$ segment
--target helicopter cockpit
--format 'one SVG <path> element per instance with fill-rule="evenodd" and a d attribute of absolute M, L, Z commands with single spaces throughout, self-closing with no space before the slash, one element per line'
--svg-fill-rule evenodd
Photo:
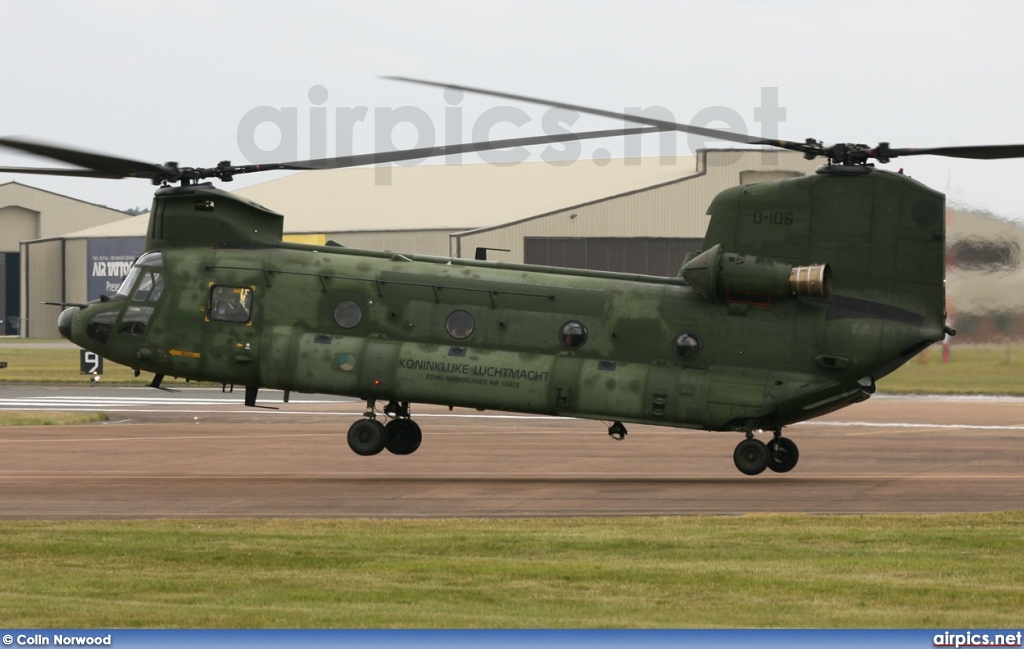
<path fill-rule="evenodd" d="M 151 252 L 140 257 L 119 289 L 117 295 L 126 297 L 130 296 L 130 302 L 117 329 L 119 334 L 140 335 L 144 333 L 155 308 L 155 304 L 164 292 L 163 263 L 161 252 Z"/>
<path fill-rule="evenodd" d="M 105 343 L 113 332 L 136 336 L 144 334 L 155 307 L 164 291 L 163 260 L 160 252 L 150 252 L 143 255 L 138 259 L 122 282 L 116 294 L 109 298 L 101 298 L 101 302 L 118 303 L 107 310 L 103 310 L 93 315 L 86 326 L 86 334 L 96 342 Z"/>

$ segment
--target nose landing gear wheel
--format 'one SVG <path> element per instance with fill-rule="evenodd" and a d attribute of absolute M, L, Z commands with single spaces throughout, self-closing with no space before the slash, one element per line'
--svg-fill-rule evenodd
<path fill-rule="evenodd" d="M 768 442 L 767 447 L 769 454 L 769 461 L 768 468 L 775 472 L 782 473 L 788 472 L 796 466 L 799 458 L 799 453 L 796 444 L 790 439 L 783 437 L 778 437 Z"/>
<path fill-rule="evenodd" d="M 759 440 L 754 438 L 750 438 L 744 440 L 739 443 L 734 451 L 734 463 L 738 470 L 747 475 L 757 475 L 764 471 L 769 465 L 769 455 L 767 446 Z"/>
<path fill-rule="evenodd" d="M 388 434 L 383 424 L 373 419 L 361 419 L 352 424 L 348 432 L 348 443 L 352 451 L 363 456 L 369 456 L 379 454 L 385 447 L 388 440 Z"/>
<path fill-rule="evenodd" d="M 421 428 L 411 419 L 394 419 L 385 426 L 387 436 L 386 449 L 394 455 L 409 455 L 418 449 L 422 440 Z"/>

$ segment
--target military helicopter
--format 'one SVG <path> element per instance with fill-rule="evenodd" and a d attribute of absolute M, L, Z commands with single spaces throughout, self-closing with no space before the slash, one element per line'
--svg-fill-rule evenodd
<path fill-rule="evenodd" d="M 15 138 L 0 138 L 1 145 L 79 166 L 74 169 L 3 167 L 0 172 L 148 179 L 157 185 L 144 249 L 116 293 L 85 304 L 65 304 L 57 325 L 63 337 L 112 361 L 155 375 L 150 385 L 159 389 L 165 376 L 245 386 L 245 405 L 255 406 L 259 388 L 344 395 L 366 401 L 365 413 L 348 430 L 348 446 L 359 455 L 414 453 L 423 439 L 409 404 L 420 403 L 575 417 L 607 422 L 609 436 L 622 440 L 628 423 L 742 433 L 732 457 L 738 470 L 749 475 L 793 470 L 800 456 L 795 442 L 782 435 L 783 427 L 866 400 L 879 380 L 952 331 L 945 321 L 944 260 L 944 196 L 900 173 L 879 170 L 871 164 L 913 154 L 985 159 L 1024 157 L 1024 145 L 964 146 L 919 149 L 767 139 L 477 88 L 460 87 L 463 91 L 562 108 L 641 124 L 635 127 L 263 165 L 220 164 L 207 168 L 152 164 Z M 726 189 L 711 201 L 703 250 L 687 258 L 676 277 L 657 277 L 455 258 L 442 258 L 282 242 L 283 216 L 203 181 L 259 171 L 326 169 L 577 139 L 626 135 L 666 130 L 684 131 L 728 141 L 794 150 L 827 161 L 814 175 Z M 755 430 L 773 433 L 767 445 L 754 436 Z M 451 84 L 396 78 L 443 88 Z"/>

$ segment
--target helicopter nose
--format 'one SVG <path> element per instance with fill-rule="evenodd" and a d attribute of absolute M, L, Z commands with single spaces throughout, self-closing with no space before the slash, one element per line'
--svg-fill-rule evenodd
<path fill-rule="evenodd" d="M 72 328 L 73 312 L 76 307 L 71 307 L 62 311 L 58 319 L 57 327 L 60 334 L 66 339 L 71 340 L 71 332 Z"/>

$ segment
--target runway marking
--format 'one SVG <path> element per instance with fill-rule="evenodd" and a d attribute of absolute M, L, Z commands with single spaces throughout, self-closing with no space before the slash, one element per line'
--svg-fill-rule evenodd
<path fill-rule="evenodd" d="M 61 438 L 39 439 L 35 438 L 13 439 L 0 439 L 0 444 L 7 443 L 42 443 L 101 442 L 142 441 L 198 440 L 237 439 L 284 438 L 317 437 L 335 437 L 344 434 L 340 431 L 325 433 L 264 434 L 252 435 L 194 435 L 137 437 L 107 437 L 85 438 Z"/>
<path fill-rule="evenodd" d="M 264 410 L 257 411 L 250 409 L 243 410 L 162 408 L 158 409 L 130 407 L 71 407 L 59 405 L 48 406 L 6 407 L 0 406 L 0 410 L 86 412 L 102 411 L 109 413 L 132 413 L 231 414 L 251 416 L 255 415 L 324 416 L 363 416 L 364 408 L 342 411 L 322 411 L 308 412 L 286 409 Z M 416 413 L 414 418 L 447 417 L 495 419 L 596 421 L 598 420 L 583 420 L 571 417 L 539 415 L 456 413 Z M 260 407 L 267 404 L 259 403 Z"/>
<path fill-rule="evenodd" d="M 846 427 L 889 428 L 918 429 L 924 428 L 933 429 L 960 429 L 983 430 L 1017 430 L 1024 431 L 1024 425 L 990 425 L 956 424 L 920 423 L 894 422 L 861 422 L 855 421 L 849 422 L 827 421 L 812 420 L 798 423 L 790 426 L 813 426 Z"/>
<path fill-rule="evenodd" d="M 1018 395 L 954 394 L 874 394 L 871 399 L 874 401 L 879 400 L 914 400 L 937 401 L 988 401 L 1024 403 L 1024 397 Z"/>
<path fill-rule="evenodd" d="M 0 439 L 0 444 L 9 443 L 48 443 L 142 441 L 198 440 L 279 438 L 328 437 L 342 437 L 347 433 L 342 427 L 334 431 L 319 433 L 278 433 L 225 435 L 221 434 L 199 435 L 169 435 L 118 437 L 104 437 L 36 438 Z M 523 437 L 528 435 L 550 437 L 557 435 L 573 434 L 590 436 L 594 435 L 594 431 L 580 429 L 555 433 L 548 431 L 517 431 L 510 433 L 475 431 L 459 432 L 428 432 L 427 436 L 436 438 L 450 436 L 464 437 L 469 436 L 487 436 L 491 437 L 506 434 L 512 434 Z M 17 426 L 10 429 L 33 428 L 52 429 L 52 426 Z M 655 434 L 675 434 L 675 429 L 651 431 Z M 686 431 L 711 435 L 719 435 L 714 431 Z M 97 426 L 102 424 L 88 424 L 84 426 Z M 202 426 L 205 422 L 199 421 L 198 425 Z M 173 424 L 156 424 L 160 425 L 175 425 Z"/>
<path fill-rule="evenodd" d="M 133 398 L 129 397 L 119 398 L 94 398 L 72 397 L 63 398 L 51 397 L 37 398 L 30 397 L 18 399 L 0 399 L 0 409 L 8 409 L 23 406 L 45 406 L 53 408 L 69 406 L 78 407 L 126 406 L 138 405 L 161 406 L 171 406 L 188 405 L 192 406 L 213 405 L 218 406 L 235 405 L 242 406 L 242 400 L 214 399 L 197 399 Z M 295 400 L 287 404 L 281 401 L 261 401 L 260 403 L 274 403 L 286 405 L 329 404 L 355 403 L 353 402 L 340 402 L 336 400 Z"/>

